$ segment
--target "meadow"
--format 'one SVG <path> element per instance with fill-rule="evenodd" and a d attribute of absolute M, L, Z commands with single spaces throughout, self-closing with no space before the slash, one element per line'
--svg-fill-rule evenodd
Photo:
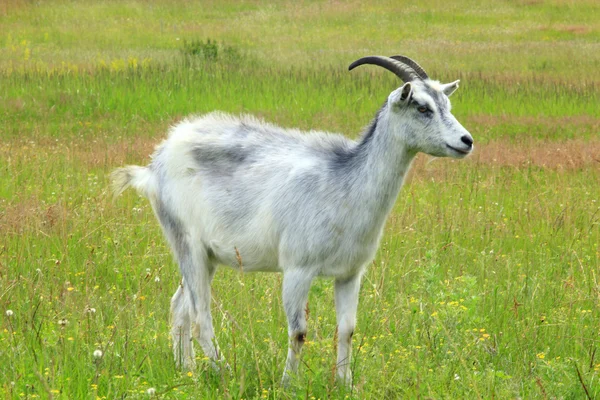
<path fill-rule="evenodd" d="M 518 1 L 395 2 L 278 1 L 265 4 L 255 1 L 41 1 L 9 0 L 0 6 L 0 398 L 108 399 L 123 398 L 414 399 L 598 399 L 600 395 L 600 125 L 600 5 L 595 1 L 540 0 Z M 335 322 L 332 281 L 315 280 L 309 296 L 308 334 L 298 378 L 287 391 L 279 386 L 287 351 L 287 324 L 281 302 L 280 274 L 244 274 L 221 268 L 213 283 L 213 317 L 219 343 L 233 371 L 217 374 L 198 350 L 197 369 L 186 373 L 175 369 L 169 333 L 169 301 L 181 278 L 147 201 L 131 191 L 113 202 L 108 177 L 112 169 L 127 164 L 146 164 L 153 149 L 184 116 L 217 110 L 252 114 L 283 126 L 332 131 L 356 138 L 399 81 L 391 73 L 367 67 L 348 72 L 348 64 L 368 54 L 405 54 L 417 60 L 433 78 L 443 81 L 461 79 L 461 88 L 452 97 L 453 113 L 475 138 L 476 153 L 464 161 L 418 157 L 386 226 L 381 246 L 363 281 L 353 351 L 354 390 L 335 385 Z"/>

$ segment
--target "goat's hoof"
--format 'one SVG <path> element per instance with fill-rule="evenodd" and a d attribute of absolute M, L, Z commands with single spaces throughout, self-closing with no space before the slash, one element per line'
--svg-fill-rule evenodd
<path fill-rule="evenodd" d="M 336 375 L 336 382 L 338 385 L 343 387 L 350 391 L 355 391 L 355 387 L 353 385 L 353 380 L 352 375 L 350 372 L 349 374 L 341 375 Z"/>
<path fill-rule="evenodd" d="M 282 377 L 281 382 L 281 387 L 287 390 L 291 388 L 295 375 L 290 374 L 288 371 L 285 371 Z"/>

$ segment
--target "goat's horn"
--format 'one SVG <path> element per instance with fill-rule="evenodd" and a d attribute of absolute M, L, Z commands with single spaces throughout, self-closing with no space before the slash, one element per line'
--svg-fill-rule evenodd
<path fill-rule="evenodd" d="M 421 80 L 420 75 L 409 65 L 403 62 L 392 58 L 381 56 L 367 56 L 355 61 L 349 66 L 349 70 L 351 70 L 358 66 L 365 64 L 371 64 L 380 66 L 392 72 L 405 82 L 416 80 Z"/>
<path fill-rule="evenodd" d="M 408 57 L 401 55 L 398 55 L 394 56 L 389 57 L 400 62 L 401 62 L 413 68 L 413 69 L 420 77 L 423 80 L 429 79 L 429 78 L 427 74 L 423 68 L 417 63 L 413 60 Z"/>

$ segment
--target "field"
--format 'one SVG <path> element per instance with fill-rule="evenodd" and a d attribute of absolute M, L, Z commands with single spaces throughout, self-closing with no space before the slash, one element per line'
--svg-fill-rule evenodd
<path fill-rule="evenodd" d="M 457 399 L 586 399 L 600 398 L 600 74 L 600 4 L 596 1 L 541 0 L 429 2 L 279 1 L 264 5 L 256 1 L 41 1 L 9 0 L 0 6 L 0 397 L 72 399 L 158 398 Z M 219 269 L 213 285 L 213 317 L 219 343 L 233 371 L 217 374 L 199 351 L 196 371 L 178 372 L 172 359 L 168 304 L 181 278 L 147 201 L 131 191 L 113 202 L 108 176 L 114 168 L 128 164 L 146 164 L 155 145 L 164 138 L 169 127 L 186 116 L 216 110 L 253 114 L 283 126 L 334 131 L 356 138 L 392 90 L 401 84 L 392 74 L 371 66 L 347 72 L 350 62 L 370 54 L 405 54 L 417 60 L 437 80 L 461 79 L 461 88 L 452 96 L 453 114 L 473 135 L 477 152 L 466 160 L 435 159 L 419 154 L 387 225 L 380 249 L 363 281 L 353 351 L 354 391 L 335 385 L 335 322 L 332 281 L 316 280 L 309 297 L 309 330 L 299 377 L 287 391 L 279 386 L 287 349 L 287 325 L 280 297 L 280 274 L 242 274 L 229 269 Z"/>

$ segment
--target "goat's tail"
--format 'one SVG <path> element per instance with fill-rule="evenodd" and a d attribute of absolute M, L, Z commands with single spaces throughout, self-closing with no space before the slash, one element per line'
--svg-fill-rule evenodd
<path fill-rule="evenodd" d="M 155 196 L 157 189 L 157 184 L 155 175 L 150 168 L 137 166 L 128 166 L 117 169 L 111 173 L 112 188 L 115 199 L 126 189 L 131 186 L 144 196 L 151 199 Z"/>

